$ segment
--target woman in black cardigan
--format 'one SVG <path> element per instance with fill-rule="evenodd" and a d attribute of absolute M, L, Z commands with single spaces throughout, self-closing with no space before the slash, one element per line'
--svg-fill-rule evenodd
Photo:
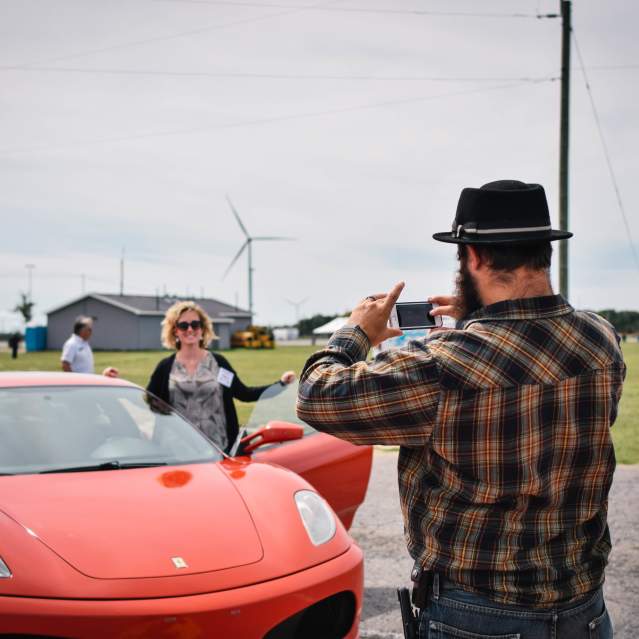
<path fill-rule="evenodd" d="M 241 381 L 228 361 L 221 355 L 209 352 L 205 347 L 215 337 L 210 319 L 202 308 L 192 301 L 178 302 L 168 309 L 162 324 L 162 342 L 165 347 L 177 349 L 175 353 L 159 362 L 150 378 L 147 390 L 175 408 L 221 448 L 227 451 L 237 437 L 239 426 L 233 399 L 249 402 L 257 400 L 265 389 L 271 386 L 248 387 Z M 294 372 L 286 371 L 279 380 L 283 387 L 295 379 Z"/>

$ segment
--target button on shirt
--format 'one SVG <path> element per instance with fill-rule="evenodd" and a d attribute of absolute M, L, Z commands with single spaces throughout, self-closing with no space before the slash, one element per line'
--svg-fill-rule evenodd
<path fill-rule="evenodd" d="M 62 350 L 61 361 L 69 362 L 72 372 L 77 373 L 94 373 L 94 362 L 92 350 L 88 341 L 84 340 L 78 334 L 72 334 L 64 344 Z"/>
<path fill-rule="evenodd" d="M 594 313 L 575 311 L 560 295 L 505 301 L 482 308 L 463 323 L 461 329 L 436 331 L 428 339 L 412 341 L 405 348 L 382 352 L 373 362 L 365 363 L 370 344 L 360 327 L 345 327 L 334 334 L 325 349 L 310 357 L 301 376 L 297 416 L 317 429 L 358 444 L 400 445 L 398 466 L 400 497 L 409 552 L 426 570 L 436 570 L 469 591 L 485 595 L 501 603 L 546 607 L 575 600 L 601 585 L 611 545 L 607 521 L 607 501 L 616 462 L 609 430 L 616 417 L 626 367 L 613 326 Z"/>

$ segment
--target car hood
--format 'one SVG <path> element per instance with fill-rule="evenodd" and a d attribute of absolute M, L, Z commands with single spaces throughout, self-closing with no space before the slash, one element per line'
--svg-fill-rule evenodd
<path fill-rule="evenodd" d="M 20 490 L 4 490 L 2 496 L 2 510 L 78 571 L 90 577 L 101 579 L 160 577 L 193 574 L 227 569 L 259 562 L 263 556 L 263 549 L 256 528 L 244 502 L 230 478 L 214 462 L 184 466 L 23 476 L 2 479 L 19 481 Z"/>

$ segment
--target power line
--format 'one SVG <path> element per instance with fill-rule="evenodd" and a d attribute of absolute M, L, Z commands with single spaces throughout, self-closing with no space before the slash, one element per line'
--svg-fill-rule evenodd
<path fill-rule="evenodd" d="M 578 58 L 579 58 L 580 66 L 584 79 L 592 110 L 607 164 L 618 204 L 622 216 L 631 250 L 635 260 L 638 271 L 639 269 L 639 255 L 634 244 L 629 224 L 621 196 L 620 190 L 612 164 L 609 152 L 603 133 L 603 131 L 597 109 L 594 100 L 580 48 L 573 28 L 572 33 Z"/>
<path fill-rule="evenodd" d="M 626 65 L 599 65 L 584 67 L 590 70 L 616 70 L 635 69 L 639 69 L 639 64 L 628 64 Z"/>
<path fill-rule="evenodd" d="M 236 72 L 230 71 L 173 71 L 161 70 L 97 68 L 0 65 L 0 71 L 16 71 L 89 74 L 104 75 L 118 75 L 176 77 L 182 77 L 268 79 L 297 80 L 334 80 L 357 81 L 411 81 L 420 82 L 424 81 L 443 82 L 535 82 L 557 80 L 558 77 L 545 76 L 535 77 L 502 77 L 444 76 L 381 76 L 361 74 L 319 74 Z"/>
<path fill-rule="evenodd" d="M 52 272 L 46 272 L 38 273 L 38 280 L 47 279 L 55 280 L 58 279 L 73 279 L 78 278 L 80 274 L 76 273 Z M 24 273 L 16 271 L 10 272 L 6 272 L 0 273 L 0 278 L 7 279 L 20 279 L 24 277 Z M 85 278 L 88 280 L 99 282 L 110 282 L 111 280 L 84 274 Z"/>
<path fill-rule="evenodd" d="M 522 18 L 535 19 L 545 17 L 556 17 L 556 14 L 522 13 L 478 12 L 459 12 L 420 10 L 359 7 L 339 7 L 307 6 L 303 8 L 316 11 L 329 12 L 356 13 L 409 15 L 453 17 L 503 18 Z M 236 2 L 221 0 L 153 0 L 157 2 L 172 2 L 178 4 L 202 4 L 224 6 L 249 7 L 291 8 L 296 5 L 277 3 Z"/>
<path fill-rule="evenodd" d="M 317 5 L 313 5 L 305 7 L 297 7 L 290 10 L 273 13 L 237 20 L 231 22 L 216 24 L 171 34 L 117 44 L 105 47 L 87 50 L 44 60 L 27 63 L 21 66 L 29 66 L 43 63 L 62 61 L 125 48 L 180 38 L 234 26 L 272 19 L 308 10 L 313 8 Z"/>
<path fill-rule="evenodd" d="M 293 80 L 324 80 L 404 82 L 414 81 L 455 82 L 534 82 L 559 79 L 553 76 L 527 76 L 513 77 L 410 75 L 402 76 L 363 74 L 319 74 L 267 72 L 213 71 L 198 71 L 139 69 L 133 69 L 84 67 L 37 66 L 30 64 L 28 65 L 0 65 L 0 71 L 20 71 L 31 72 L 106 75 L 157 76 L 163 77 L 208 78 L 270 79 Z M 630 70 L 639 69 L 639 65 L 603 65 L 586 67 L 586 69 L 595 71 L 616 70 Z M 572 67 L 579 70 L 582 67 Z"/>
<path fill-rule="evenodd" d="M 170 2 L 203 2 L 231 6 L 246 6 L 264 8 L 279 8 L 287 10 L 223 23 L 211 25 L 185 31 L 112 45 L 83 51 L 52 58 L 24 63 L 20 66 L 25 67 L 43 63 L 63 61 L 116 50 L 175 39 L 199 34 L 215 30 L 267 20 L 307 11 L 332 11 L 352 13 L 400 14 L 413 15 L 494 18 L 555 18 L 558 14 L 488 13 L 456 12 L 437 12 L 416 10 L 412 11 L 391 9 L 374 9 L 351 7 L 335 7 L 329 6 L 340 0 L 332 0 L 311 5 L 301 6 L 271 3 L 227 2 L 220 0 L 178 0 L 154 0 Z"/>
<path fill-rule="evenodd" d="M 161 137 L 175 136 L 272 124 L 296 120 L 300 120 L 380 108 L 384 108 L 459 96 L 516 88 L 520 87 L 523 83 L 511 83 L 500 85 L 433 95 L 376 102 L 359 105 L 317 111 L 264 118 L 259 118 L 231 123 L 196 127 L 167 131 L 158 131 L 127 136 L 81 141 L 69 144 L 52 147 L 36 147 L 21 149 L 0 149 L 0 156 L 27 153 L 57 151 L 81 147 L 124 142 Z M 538 81 L 536 84 L 552 81 L 552 78 Z"/>

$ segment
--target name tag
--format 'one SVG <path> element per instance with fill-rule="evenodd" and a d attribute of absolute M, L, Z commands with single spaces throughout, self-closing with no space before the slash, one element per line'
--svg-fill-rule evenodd
<path fill-rule="evenodd" d="M 217 380 L 220 384 L 228 388 L 231 387 L 234 376 L 234 374 L 226 369 L 220 368 L 218 373 Z"/>

